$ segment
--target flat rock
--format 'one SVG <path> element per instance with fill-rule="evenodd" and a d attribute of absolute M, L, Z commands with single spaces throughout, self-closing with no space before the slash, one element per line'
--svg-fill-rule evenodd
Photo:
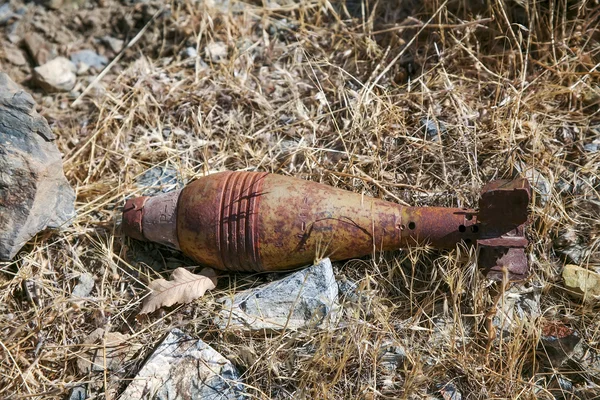
<path fill-rule="evenodd" d="M 58 57 L 41 66 L 34 68 L 34 78 L 38 85 L 45 91 L 49 93 L 55 92 L 68 91 L 74 88 L 76 83 L 75 66 L 67 59 L 63 57 Z"/>
<path fill-rule="evenodd" d="M 23 53 L 20 49 L 13 45 L 5 44 L 4 49 L 4 58 L 12 64 L 18 66 L 23 66 L 27 64 L 27 61 Z"/>
<path fill-rule="evenodd" d="M 54 141 L 55 137 L 45 119 L 35 111 L 35 103 L 32 97 L 15 83 L 5 73 L 0 73 L 0 150 L 0 259 L 7 260 L 12 259 L 25 243 L 39 232 L 47 228 L 57 228 L 65 224 L 75 215 L 74 206 L 75 194 L 64 176 L 61 155 Z"/>
<path fill-rule="evenodd" d="M 234 365 L 202 340 L 194 339 L 175 328 L 165 338 L 145 363 L 137 375 L 121 395 L 120 400 L 164 399 L 175 400 L 193 399 L 202 400 L 214 400 L 245 399 L 243 384 L 239 380 L 239 374 Z"/>
<path fill-rule="evenodd" d="M 570 264 L 564 266 L 562 274 L 565 287 L 570 291 L 568 292 L 586 301 L 594 301 L 599 299 L 600 293 L 600 275 L 596 272 L 574 265 Z"/>
<path fill-rule="evenodd" d="M 593 153 L 598 152 L 598 151 L 600 147 L 600 140 L 595 140 L 592 142 L 584 145 L 584 150 L 588 152 Z"/>
<path fill-rule="evenodd" d="M 286 329 L 296 329 L 313 326 L 324 326 L 337 312 L 338 285 L 335 279 L 330 259 L 326 258 L 318 264 L 291 274 L 280 280 L 255 288 L 240 292 L 231 297 L 225 297 L 216 301 L 222 303 L 223 308 L 215 319 L 215 324 L 221 329 L 237 329 L 248 332 L 264 330 L 275 331 Z"/>

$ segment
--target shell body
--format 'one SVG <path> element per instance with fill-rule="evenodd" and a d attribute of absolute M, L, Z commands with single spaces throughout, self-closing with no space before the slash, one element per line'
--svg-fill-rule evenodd
<path fill-rule="evenodd" d="M 458 242 L 475 243 L 481 235 L 475 211 L 456 208 L 408 207 L 317 183 L 275 174 L 255 172 L 223 172 L 200 178 L 187 186 L 176 196 L 167 194 L 147 200 L 133 199 L 132 204 L 137 201 L 136 216 L 142 221 L 139 229 L 129 222 L 127 212 L 132 210 L 126 204 L 124 221 L 127 235 L 152 240 L 178 248 L 197 262 L 223 270 L 246 271 L 264 271 L 285 270 L 309 264 L 318 256 L 339 260 L 359 257 L 383 250 L 392 250 L 416 244 L 428 244 L 440 248 L 453 248 Z M 151 201 L 159 211 L 144 210 Z"/>

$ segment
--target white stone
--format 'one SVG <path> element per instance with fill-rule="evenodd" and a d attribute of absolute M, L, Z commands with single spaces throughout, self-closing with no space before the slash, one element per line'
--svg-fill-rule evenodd
<path fill-rule="evenodd" d="M 76 298 L 83 298 L 88 297 L 93 289 L 95 284 L 94 278 L 90 273 L 85 273 L 80 276 L 78 280 L 78 284 L 73 288 L 72 296 Z"/>
<path fill-rule="evenodd" d="M 182 400 L 186 399 L 209 400 L 245 399 L 243 384 L 239 380 L 239 374 L 234 365 L 202 340 L 194 339 L 175 328 L 166 337 L 150 357 L 120 397 L 121 400 L 142 400 L 157 399 Z"/>
<path fill-rule="evenodd" d="M 231 297 L 225 297 L 217 300 L 224 305 L 215 320 L 216 325 L 221 329 L 239 329 L 243 331 L 269 330 L 276 331 L 287 329 L 295 330 L 301 328 L 315 326 L 324 326 L 338 314 L 338 287 L 330 261 L 327 257 L 317 264 L 291 274 L 280 280 L 255 288 L 240 292 Z"/>
<path fill-rule="evenodd" d="M 63 57 L 58 57 L 41 66 L 34 68 L 34 77 L 39 86 L 47 92 L 70 91 L 74 87 L 76 82 L 75 67 L 69 60 Z"/>

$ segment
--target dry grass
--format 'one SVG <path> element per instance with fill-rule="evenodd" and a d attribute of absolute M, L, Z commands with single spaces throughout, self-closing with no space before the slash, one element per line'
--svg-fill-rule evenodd
<path fill-rule="evenodd" d="M 560 0 L 555 2 L 489 1 L 348 1 L 346 5 L 326 0 L 238 3 L 225 10 L 207 1 L 180 0 L 164 4 L 165 11 L 143 21 L 147 29 L 101 81 L 104 91 L 93 90 L 73 108 L 59 107 L 74 100 L 55 95 L 43 111 L 53 125 L 65 156 L 65 173 L 77 192 L 77 219 L 62 231 L 39 234 L 13 262 L 0 265 L 0 398 L 60 398 L 76 383 L 91 382 L 94 398 L 113 398 L 165 332 L 176 326 L 205 340 L 237 365 L 250 394 L 257 398 L 438 398 L 440 386 L 451 381 L 466 398 L 551 398 L 552 375 L 561 372 L 580 387 L 598 380 L 598 370 L 542 370 L 538 344 L 543 321 L 558 320 L 577 330 L 590 347 L 598 346 L 600 324 L 594 308 L 571 301 L 562 288 L 560 270 L 569 257 L 560 252 L 576 245 L 587 251 L 578 263 L 599 267 L 599 155 L 582 148 L 599 137 L 599 6 L 594 2 Z M 178 253 L 122 238 L 117 227 L 123 200 L 144 190 L 135 180 L 153 166 L 173 168 L 182 183 L 215 170 L 260 170 L 304 178 L 410 205 L 475 206 L 479 189 L 489 180 L 537 171 L 548 185 L 538 185 L 530 230 L 532 278 L 524 285 L 541 293 L 541 318 L 517 317 L 507 330 L 494 335 L 490 323 L 503 291 L 502 285 L 491 286 L 478 274 L 473 253 L 466 251 L 437 252 L 412 249 L 337 264 L 336 272 L 360 283 L 361 304 L 348 304 L 344 325 L 333 331 L 286 332 L 272 337 L 241 338 L 216 330 L 211 321 L 217 310 L 215 296 L 265 281 L 265 276 L 232 275 L 221 280 L 217 290 L 195 303 L 136 320 L 146 282 L 160 271 L 191 264 Z M 83 374 L 75 367 L 84 350 L 80 343 L 97 327 L 130 334 L 130 342 L 145 346 L 118 371 Z M 97 281 L 90 300 L 75 305 L 69 295 L 82 272 L 91 272 Z M 407 360 L 390 372 L 381 362 L 381 347 L 393 342 L 406 348 Z M 224 57 L 206 57 L 205 47 L 214 43 L 227 49 Z M 427 134 L 422 121 L 429 119 L 443 132 L 436 139 Z M 198 58 L 185 58 L 180 53 L 190 45 L 198 50 Z"/>

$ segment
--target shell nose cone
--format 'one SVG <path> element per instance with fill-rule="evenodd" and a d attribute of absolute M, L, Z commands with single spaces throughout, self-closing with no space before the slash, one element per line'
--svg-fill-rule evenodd
<path fill-rule="evenodd" d="M 144 206 L 149 197 L 144 196 L 127 200 L 123 210 L 122 231 L 125 235 L 141 241 L 146 240 L 143 233 L 143 224 Z"/>

